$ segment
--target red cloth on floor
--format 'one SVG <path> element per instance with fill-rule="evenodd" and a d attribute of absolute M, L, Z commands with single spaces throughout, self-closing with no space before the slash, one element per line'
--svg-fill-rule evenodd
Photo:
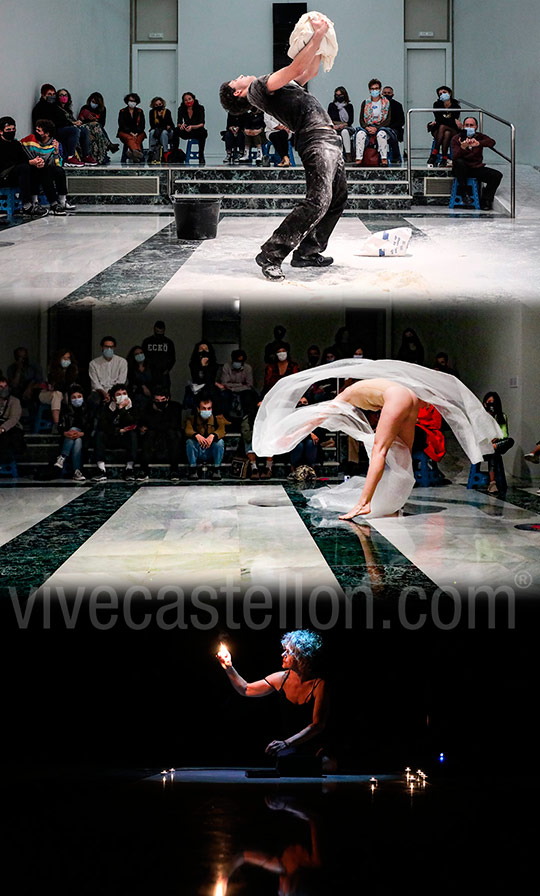
<path fill-rule="evenodd" d="M 443 433 L 441 431 L 442 419 L 441 415 L 432 404 L 425 407 L 419 410 L 416 425 L 420 427 L 426 434 L 426 446 L 424 450 L 428 457 L 437 463 L 444 456 L 445 450 L 445 442 Z"/>

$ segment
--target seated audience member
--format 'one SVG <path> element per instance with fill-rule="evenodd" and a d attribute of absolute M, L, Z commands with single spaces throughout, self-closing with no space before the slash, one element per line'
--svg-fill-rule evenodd
<path fill-rule="evenodd" d="M 360 114 L 360 128 L 356 136 L 356 164 L 361 165 L 363 161 L 364 150 L 367 142 L 374 136 L 382 167 L 388 165 L 388 138 L 387 129 L 391 124 L 390 101 L 381 95 L 381 82 L 375 78 L 369 81 L 368 86 L 370 93 L 370 99 L 362 102 Z"/>
<path fill-rule="evenodd" d="M 482 191 L 480 206 L 482 210 L 492 210 L 495 193 L 502 179 L 502 173 L 498 170 L 487 167 L 483 161 L 483 149 L 495 147 L 495 140 L 477 131 L 478 124 L 476 118 L 469 116 L 465 118 L 463 130 L 452 138 L 451 144 L 452 150 L 452 171 L 457 180 L 457 191 L 461 196 L 465 205 L 472 205 L 473 201 L 467 190 L 467 178 L 475 178 L 485 185 Z"/>
<path fill-rule="evenodd" d="M 405 115 L 403 107 L 401 103 L 394 99 L 394 89 L 390 86 L 385 86 L 382 90 L 382 96 L 387 98 L 390 103 L 391 126 L 388 130 L 389 145 L 391 160 L 395 161 L 399 160 L 400 153 L 399 148 L 399 143 L 403 142 L 404 137 Z"/>
<path fill-rule="evenodd" d="M 308 347 L 307 352 L 307 360 L 306 369 L 310 369 L 317 366 L 319 363 L 321 354 L 319 346 L 313 344 Z"/>
<path fill-rule="evenodd" d="M 43 375 L 41 367 L 37 364 L 30 361 L 28 350 L 25 346 L 19 346 L 14 351 L 14 362 L 8 366 L 6 373 L 9 387 L 11 395 L 18 398 L 23 407 L 27 406 L 31 403 L 37 390 L 41 389 L 43 384 Z"/>
<path fill-rule="evenodd" d="M 352 147 L 352 136 L 355 130 L 354 125 L 354 107 L 350 102 L 348 92 L 344 87 L 340 86 L 335 89 L 333 102 L 328 105 L 328 113 L 333 122 L 334 128 L 341 137 L 345 154 L 345 159 L 348 163 L 354 161 Z"/>
<path fill-rule="evenodd" d="M 232 115 L 230 112 L 227 117 L 226 129 L 221 132 L 221 136 L 225 143 L 226 151 L 226 156 L 223 161 L 227 163 L 231 164 L 238 160 L 243 156 L 245 148 L 245 138 L 242 123 L 242 116 Z"/>
<path fill-rule="evenodd" d="M 284 377 L 295 373 L 299 371 L 299 366 L 295 361 L 290 358 L 290 351 L 288 343 L 280 343 L 278 341 L 275 353 L 276 360 L 266 365 L 265 369 L 263 390 L 261 394 L 261 400 L 279 380 Z"/>
<path fill-rule="evenodd" d="M 341 326 L 335 333 L 334 343 L 328 350 L 334 354 L 334 359 L 339 359 L 339 360 L 352 357 L 354 351 L 349 330 L 346 326 Z"/>
<path fill-rule="evenodd" d="M 138 445 L 137 429 L 138 419 L 130 398 L 126 384 L 115 384 L 110 390 L 110 400 L 102 405 L 97 419 L 94 437 L 95 457 L 98 472 L 93 478 L 93 482 L 107 482 L 107 474 L 105 462 L 107 449 L 125 449 L 127 458 L 124 474 L 125 481 L 135 481 L 134 464 L 136 457 Z"/>
<path fill-rule="evenodd" d="M 174 130 L 174 124 L 170 110 L 166 108 L 166 102 L 162 97 L 156 96 L 150 101 L 149 126 L 149 143 L 150 157 L 152 162 L 159 162 L 167 151 L 168 152 Z"/>
<path fill-rule="evenodd" d="M 144 112 L 137 106 L 140 102 L 140 96 L 136 93 L 129 93 L 124 97 L 125 107 L 119 111 L 117 136 L 126 148 L 126 152 L 127 158 L 133 161 L 141 161 L 145 158 L 142 149 L 142 145 L 146 137 Z"/>
<path fill-rule="evenodd" d="M 449 366 L 449 358 L 447 352 L 439 352 L 436 357 L 434 368 L 436 370 L 447 373 L 456 377 L 459 378 L 458 370 Z"/>
<path fill-rule="evenodd" d="M 83 167 L 85 163 L 85 152 L 81 145 L 82 160 L 77 157 L 76 153 L 80 144 L 81 132 L 70 120 L 63 108 L 57 102 L 57 92 L 52 84 L 44 84 L 41 88 L 41 98 L 32 110 L 32 123 L 35 132 L 37 123 L 44 120 L 52 122 L 56 132 L 55 136 L 62 145 L 64 162 L 64 167 Z M 89 164 L 96 164 L 93 158 Z"/>
<path fill-rule="evenodd" d="M 152 388 L 152 400 L 142 411 L 139 420 L 139 432 L 141 447 L 141 468 L 136 477 L 138 481 L 147 481 L 149 477 L 149 464 L 155 460 L 162 460 L 169 464 L 170 468 L 169 477 L 172 481 L 178 481 L 180 477 L 178 468 L 180 456 L 181 404 L 175 401 L 171 401 L 169 388 L 162 384 L 155 384 Z"/>
<path fill-rule="evenodd" d="M 442 459 L 445 453 L 445 441 L 444 436 L 441 430 L 442 424 L 442 417 L 438 410 L 432 405 L 429 404 L 424 407 L 420 407 L 415 427 L 415 431 L 413 444 L 412 453 L 423 451 L 432 461 L 437 462 Z"/>
<path fill-rule="evenodd" d="M 514 439 L 509 437 L 508 420 L 507 415 L 503 412 L 501 398 L 497 392 L 492 391 L 485 394 L 483 401 L 483 405 L 487 412 L 493 416 L 499 425 L 503 434 L 502 438 L 491 440 L 494 448 L 494 453 L 488 454 L 487 458 L 489 482 L 487 491 L 491 494 L 498 494 L 499 489 L 496 482 L 495 469 L 497 462 L 501 462 L 499 458 L 514 445 Z"/>
<path fill-rule="evenodd" d="M 290 475 L 292 475 L 299 466 L 304 464 L 314 468 L 318 455 L 321 431 L 314 430 L 289 452 Z M 310 404 L 308 396 L 302 396 L 298 403 L 298 406 L 306 405 Z"/>
<path fill-rule="evenodd" d="M 185 92 L 182 97 L 182 101 L 178 109 L 177 126 L 174 132 L 173 141 L 177 147 L 179 140 L 192 140 L 198 141 L 199 151 L 199 165 L 205 165 L 205 156 L 204 151 L 208 133 L 205 127 L 205 113 L 204 106 L 200 104 L 194 94 L 190 92 Z"/>
<path fill-rule="evenodd" d="M 91 144 L 90 131 L 87 125 L 79 118 L 75 117 L 72 106 L 72 98 L 70 92 L 66 89 L 62 88 L 57 91 L 57 104 L 64 113 L 71 125 L 75 126 L 79 132 L 79 142 L 85 166 L 96 166 L 98 163 L 97 159 L 92 155 L 91 148 Z"/>
<path fill-rule="evenodd" d="M 191 378 L 186 385 L 183 405 L 187 409 L 193 410 L 197 404 L 199 395 L 203 392 L 211 397 L 217 413 L 220 411 L 220 391 L 216 384 L 218 372 L 218 365 L 212 344 L 206 341 L 201 341 L 194 346 L 189 363 Z"/>
<path fill-rule="evenodd" d="M 20 142 L 15 139 L 16 129 L 16 121 L 7 115 L 0 119 L 0 186 L 18 188 L 23 208 L 22 209 L 24 216 L 37 218 L 46 216 L 49 211 L 33 201 L 33 197 L 39 193 L 41 183 L 39 170 L 44 164 L 43 160 L 36 158 L 30 159 Z"/>
<path fill-rule="evenodd" d="M 166 385 L 170 386 L 170 373 L 176 362 L 176 356 L 175 345 L 172 339 L 165 335 L 166 327 L 164 320 L 158 320 L 154 323 L 153 330 L 153 335 L 144 338 L 142 342 L 142 349 L 151 368 L 154 381 Z"/>
<path fill-rule="evenodd" d="M 72 383 L 76 383 L 78 378 L 78 365 L 74 356 L 69 350 L 61 349 L 55 353 L 50 362 L 46 387 L 38 393 L 40 403 L 50 406 L 53 423 L 53 433 L 58 432 L 58 427 L 62 402 L 66 400 L 69 387 Z"/>
<path fill-rule="evenodd" d="M 145 354 L 141 346 L 134 346 L 129 351 L 126 359 L 128 366 L 127 382 L 134 405 L 139 409 L 147 405 L 151 398 L 152 394 L 151 389 L 153 381 L 153 376 L 152 371 Z"/>
<path fill-rule="evenodd" d="M 59 145 L 54 136 L 54 125 L 48 120 L 37 120 L 35 127 L 35 132 L 23 138 L 21 142 L 30 160 L 36 160 L 36 166 L 39 173 L 39 179 L 50 205 L 50 209 L 55 216 L 64 216 L 68 211 L 72 211 L 77 207 L 70 203 L 67 196 L 67 181 L 65 172 L 62 166 L 62 160 L 59 154 Z M 37 205 L 38 199 L 37 195 L 32 198 Z"/>
<path fill-rule="evenodd" d="M 120 356 L 115 354 L 116 340 L 114 336 L 104 336 L 100 343 L 102 350 L 101 354 L 90 362 L 88 370 L 92 390 L 89 400 L 90 404 L 94 406 L 111 401 L 110 388 L 119 382 L 125 383 L 128 375 L 128 367 L 127 360 Z"/>
<path fill-rule="evenodd" d="M 277 163 L 277 167 L 290 167 L 289 148 L 289 142 L 292 137 L 292 133 L 287 127 L 265 111 L 264 116 L 265 131 L 267 139 L 273 146 L 277 155 L 280 157 L 280 162 Z"/>
<path fill-rule="evenodd" d="M 264 351 L 264 363 L 267 364 L 275 362 L 277 347 L 284 345 L 288 352 L 290 349 L 290 344 L 283 341 L 287 330 L 281 325 L 274 326 L 274 337 L 273 341 L 267 344 Z"/>
<path fill-rule="evenodd" d="M 96 148 L 100 143 L 97 125 L 99 125 L 101 132 L 106 143 L 106 151 L 113 153 L 117 152 L 119 148 L 119 144 L 111 142 L 109 137 L 105 128 L 106 122 L 106 108 L 103 96 L 100 92 L 95 91 L 89 95 L 86 102 L 81 108 L 79 112 L 79 119 L 90 127 L 90 134 L 92 150 L 92 154 L 99 162 L 99 149 L 96 153 Z M 101 163 L 105 164 L 108 160 L 107 154 Z"/>
<path fill-rule="evenodd" d="M 227 419 L 231 419 L 231 416 L 243 417 L 247 415 L 254 415 L 257 401 L 257 394 L 254 388 L 252 367 L 247 362 L 247 356 L 245 351 L 239 349 L 231 351 L 231 362 L 223 365 L 219 378 L 222 387 L 221 400 L 223 412 Z"/>
<path fill-rule="evenodd" d="M 20 401 L 16 396 L 11 394 L 7 377 L 0 372 L 0 463 L 9 463 L 24 451 L 25 446 L 22 426 L 20 422 L 22 410 Z"/>
<path fill-rule="evenodd" d="M 92 425 L 91 416 L 85 403 L 82 387 L 77 383 L 72 382 L 68 389 L 66 399 L 61 404 L 59 430 L 62 434 L 61 449 L 53 468 L 59 472 L 63 471 L 66 460 L 70 457 L 73 469 L 72 480 L 83 483 L 86 479 L 82 471 L 83 461 L 83 452 L 90 438 Z"/>
<path fill-rule="evenodd" d="M 255 161 L 258 163 L 262 162 L 262 147 L 265 135 L 264 128 L 264 116 L 261 111 L 254 109 L 250 109 L 242 115 L 242 125 L 244 134 L 245 146 L 243 154 L 239 162 L 250 161 L 250 157 L 251 149 L 255 149 L 256 153 Z"/>
<path fill-rule="evenodd" d="M 438 167 L 446 167 L 448 163 L 448 152 L 452 138 L 459 132 L 461 125 L 459 118 L 459 111 L 450 111 L 460 109 L 460 103 L 453 98 L 452 88 L 446 86 L 437 87 L 438 98 L 434 103 L 434 120 L 427 124 L 428 132 L 432 133 L 434 142 L 427 163 L 428 167 L 436 167 L 439 149 L 442 157 Z"/>
<path fill-rule="evenodd" d="M 198 478 L 197 464 L 209 462 L 215 466 L 212 478 L 217 480 L 222 479 L 220 469 L 224 454 L 225 421 L 222 415 L 214 414 L 212 399 L 203 393 L 198 399 L 195 408 L 194 414 L 188 418 L 185 425 L 186 445 L 186 453 L 190 469 L 189 478 L 194 480 Z"/>
<path fill-rule="evenodd" d="M 398 359 L 402 361 L 423 365 L 424 359 L 424 348 L 415 330 L 409 327 L 403 331 L 401 344 L 398 353 Z"/>

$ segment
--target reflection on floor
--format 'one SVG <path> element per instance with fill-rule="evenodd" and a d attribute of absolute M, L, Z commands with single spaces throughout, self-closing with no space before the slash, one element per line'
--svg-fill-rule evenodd
<path fill-rule="evenodd" d="M 396 597 L 409 587 L 429 595 L 437 588 L 449 593 L 513 588 L 525 596 L 540 591 L 539 532 L 515 528 L 525 523 L 540 523 L 540 496 L 521 488 L 508 491 L 505 500 L 457 485 L 415 489 L 400 516 L 364 522 L 341 522 L 336 514 L 325 516 L 307 506 L 300 487 L 287 484 L 217 484 L 132 486 L 118 482 L 79 490 L 52 487 L 12 486 L 1 490 L 9 511 L 5 516 L 0 557 L 5 583 L 28 593 L 45 583 L 49 589 L 107 586 L 155 590 L 167 586 L 183 589 L 198 585 L 217 590 L 267 588 L 274 594 L 324 593 L 334 595 L 362 593 L 377 598 Z"/>
<path fill-rule="evenodd" d="M 247 217 L 223 216 L 216 240 L 179 243 L 175 236 L 170 208 L 160 206 L 160 213 L 118 214 L 98 211 L 58 219 L 47 218 L 0 230 L 0 247 L 9 245 L 9 251 L 0 254 L 0 300 L 51 305 L 60 302 L 77 307 L 119 307 L 128 303 L 141 309 L 151 304 L 156 314 L 176 300 L 180 289 L 183 301 L 199 302 L 211 292 L 214 299 L 239 299 L 259 303 L 291 296 L 298 303 L 379 300 L 437 302 L 478 300 L 503 303 L 539 298 L 538 280 L 530 274 L 539 236 L 540 170 L 522 165 L 517 168 L 517 214 L 515 219 L 482 213 L 453 214 L 444 209 L 441 216 L 417 206 L 414 212 L 342 218 L 328 248 L 336 260 L 332 267 L 316 271 L 285 268 L 287 279 L 284 283 L 267 283 L 253 260 L 260 245 L 280 219 L 257 214 Z M 360 256 L 360 243 L 369 230 L 412 225 L 413 234 L 407 257 L 382 259 Z M 506 175 L 500 192 L 503 198 L 509 193 Z"/>

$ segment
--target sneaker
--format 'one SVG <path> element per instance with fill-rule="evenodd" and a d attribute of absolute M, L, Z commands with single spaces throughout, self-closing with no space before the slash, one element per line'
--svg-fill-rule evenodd
<path fill-rule="evenodd" d="M 432 168 L 437 166 L 437 157 L 438 157 L 437 153 L 432 153 L 428 158 L 427 163 L 427 167 Z"/>
<path fill-rule="evenodd" d="M 57 459 L 54 464 L 54 468 L 55 467 L 59 469 L 63 469 L 65 460 L 65 458 L 63 455 L 59 455 Z"/>
<path fill-rule="evenodd" d="M 58 201 L 49 207 L 51 211 L 54 216 L 66 216 L 66 210 Z"/>
<path fill-rule="evenodd" d="M 69 168 L 77 168 L 84 167 L 84 163 L 80 159 L 75 156 L 72 156 L 66 159 L 64 163 L 64 167 Z"/>
<path fill-rule="evenodd" d="M 226 164 L 232 164 L 233 156 L 233 154 L 229 152 L 223 160 L 223 163 Z"/>
<path fill-rule="evenodd" d="M 263 274 L 268 280 L 275 281 L 279 281 L 285 279 L 283 272 L 279 263 L 275 263 L 266 258 L 262 252 L 256 256 L 255 261 L 262 269 Z"/>
<path fill-rule="evenodd" d="M 75 470 L 72 477 L 73 481 L 80 482 L 86 481 L 86 477 L 84 475 L 81 470 Z"/>
<path fill-rule="evenodd" d="M 331 265 L 333 262 L 333 258 L 329 256 L 324 256 L 318 253 L 307 257 L 303 257 L 296 252 L 294 252 L 290 263 L 292 267 L 325 267 Z"/>
<path fill-rule="evenodd" d="M 272 467 L 267 466 L 260 474 L 260 479 L 270 479 L 272 476 Z"/>
<path fill-rule="evenodd" d="M 215 469 L 213 472 L 212 477 L 213 480 L 220 480 L 222 479 L 222 475 L 219 469 Z"/>
<path fill-rule="evenodd" d="M 540 455 L 533 453 L 528 453 L 524 455 L 524 460 L 525 460 L 531 463 L 538 464 L 540 463 Z"/>
<path fill-rule="evenodd" d="M 178 470 L 171 470 L 169 474 L 169 480 L 172 482 L 179 482 L 180 480 L 180 474 Z"/>
<path fill-rule="evenodd" d="M 469 194 L 467 194 L 463 196 L 457 193 L 457 197 L 461 199 L 463 206 L 468 207 L 472 207 L 474 206 L 474 202 L 472 198 Z"/>
<path fill-rule="evenodd" d="M 98 470 L 95 476 L 93 476 L 91 481 L 95 483 L 103 483 L 108 481 L 108 476 L 106 471 Z"/>
<path fill-rule="evenodd" d="M 495 481 L 491 481 L 488 486 L 487 491 L 490 494 L 497 494 L 498 490 L 497 485 Z"/>
<path fill-rule="evenodd" d="M 252 467 L 250 473 L 250 479 L 253 480 L 259 480 L 260 476 L 259 471 L 257 467 Z"/>
<path fill-rule="evenodd" d="M 27 207 L 23 207 L 22 212 L 23 216 L 28 217 L 37 218 L 41 218 L 47 216 L 49 212 L 49 209 L 43 207 L 38 203 L 34 203 Z"/>
<path fill-rule="evenodd" d="M 135 473 L 133 467 L 126 467 L 123 475 L 124 481 L 129 482 L 134 482 L 135 480 Z"/>
<path fill-rule="evenodd" d="M 188 477 L 190 480 L 196 480 L 200 477 L 196 468 L 190 468 L 189 474 Z"/>
<path fill-rule="evenodd" d="M 149 475 L 148 471 L 143 470 L 139 470 L 136 476 L 136 481 L 140 482 L 149 481 Z"/>
<path fill-rule="evenodd" d="M 98 164 L 97 160 L 92 156 L 88 155 L 82 159 L 85 166 L 97 166 Z"/>
<path fill-rule="evenodd" d="M 142 151 L 138 150 L 132 150 L 132 158 L 136 161 L 143 161 L 144 159 L 144 154 Z"/>
<path fill-rule="evenodd" d="M 116 143 L 109 143 L 108 148 L 107 146 L 108 150 L 112 153 L 116 153 L 120 149 L 120 145 Z"/>
<path fill-rule="evenodd" d="M 61 201 L 60 203 L 63 208 L 67 211 L 74 211 L 77 207 L 77 206 L 73 204 L 66 198 L 63 202 Z"/>

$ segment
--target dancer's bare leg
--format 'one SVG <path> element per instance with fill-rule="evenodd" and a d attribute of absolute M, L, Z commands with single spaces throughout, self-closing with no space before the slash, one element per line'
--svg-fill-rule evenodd
<path fill-rule="evenodd" d="M 397 436 L 404 442 L 411 452 L 414 438 L 414 429 L 418 413 L 420 402 L 408 388 L 397 384 L 386 390 L 384 403 L 376 429 L 374 443 L 367 475 L 358 503 L 347 513 L 340 516 L 343 521 L 371 513 L 371 500 L 384 471 L 386 454 Z"/>

